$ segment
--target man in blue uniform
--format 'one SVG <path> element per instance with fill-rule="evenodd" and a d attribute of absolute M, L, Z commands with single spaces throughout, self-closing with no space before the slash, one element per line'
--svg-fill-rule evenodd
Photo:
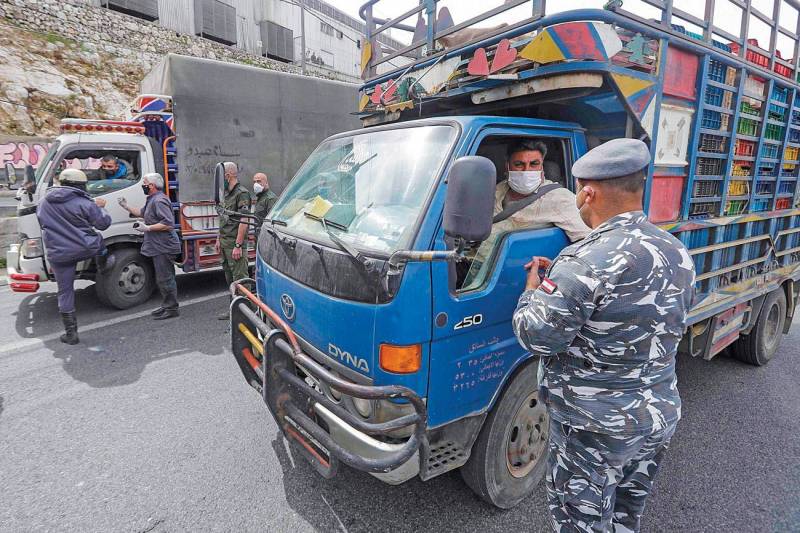
<path fill-rule="evenodd" d="M 514 331 L 523 347 L 540 357 L 540 393 L 547 404 L 551 420 L 546 481 L 551 522 L 556 531 L 638 531 L 647 495 L 680 417 L 680 399 L 676 385 L 675 360 L 678 344 L 686 328 L 686 316 L 693 296 L 694 268 L 690 255 L 679 240 L 648 222 L 642 210 L 643 185 L 651 154 L 643 142 L 632 139 L 614 139 L 590 151 L 575 163 L 572 174 L 578 179 L 577 205 L 582 219 L 593 231 L 582 241 L 565 248 L 553 262 L 537 257 L 530 262 L 527 283 L 513 318 Z M 550 266 L 546 276 L 540 277 L 539 268 Z"/>

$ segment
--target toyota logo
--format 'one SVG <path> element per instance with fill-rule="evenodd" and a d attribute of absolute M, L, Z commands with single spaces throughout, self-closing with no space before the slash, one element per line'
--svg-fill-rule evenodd
<path fill-rule="evenodd" d="M 293 321 L 295 316 L 295 305 L 293 299 L 287 294 L 283 294 L 280 299 L 280 303 L 281 309 L 283 313 L 287 320 Z"/>

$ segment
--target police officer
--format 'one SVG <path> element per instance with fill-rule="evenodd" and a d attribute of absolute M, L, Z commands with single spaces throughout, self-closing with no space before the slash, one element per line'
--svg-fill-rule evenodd
<path fill-rule="evenodd" d="M 265 218 L 276 202 L 277 197 L 270 189 L 268 178 L 265 173 L 256 173 L 253 177 L 253 188 L 256 195 L 256 199 L 253 213 L 257 220 L 257 224 L 255 233 L 257 239 Z"/>
<path fill-rule="evenodd" d="M 75 270 L 78 262 L 94 257 L 101 272 L 113 268 L 113 256 L 109 257 L 102 237 L 95 229 L 104 230 L 110 226 L 111 218 L 105 210 L 106 201 L 102 199 L 92 199 L 86 191 L 87 177 L 83 171 L 76 169 L 65 169 L 58 175 L 59 184 L 49 189 L 37 208 L 36 214 L 42 229 L 42 237 L 47 256 L 56 279 L 58 290 L 58 305 L 65 331 L 60 337 L 61 342 L 72 345 L 79 343 L 75 307 L 74 288 Z"/>
<path fill-rule="evenodd" d="M 234 281 L 248 277 L 247 237 L 248 227 L 247 223 L 237 221 L 223 215 L 220 220 L 219 236 L 216 245 L 216 251 L 222 255 L 222 265 L 228 286 Z M 249 214 L 251 198 L 246 188 L 238 182 L 238 166 L 232 162 L 223 162 L 225 195 L 223 206 L 226 210 L 244 214 Z M 217 317 L 221 320 L 227 320 L 229 311 L 227 310 Z"/>
<path fill-rule="evenodd" d="M 675 356 L 693 294 L 694 268 L 690 255 L 679 240 L 648 222 L 642 211 L 643 186 L 650 155 L 647 146 L 637 139 L 615 139 L 595 148 L 578 160 L 573 167 L 579 190 L 576 200 L 580 215 L 593 231 L 582 241 L 565 248 L 550 265 L 547 259 L 535 258 L 530 262 L 525 292 L 521 296 L 513 318 L 513 328 L 522 346 L 540 357 L 540 391 L 550 413 L 549 452 L 546 481 L 551 523 L 555 531 L 638 531 L 647 495 L 680 417 L 681 403 L 676 384 Z M 544 278 L 538 273 L 541 266 L 550 267 Z"/>

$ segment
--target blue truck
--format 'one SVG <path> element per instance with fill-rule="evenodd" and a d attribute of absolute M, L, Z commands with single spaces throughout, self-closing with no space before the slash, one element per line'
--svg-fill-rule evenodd
<path fill-rule="evenodd" d="M 721 352 L 756 366 L 770 361 L 791 324 L 800 287 L 800 215 L 797 186 L 800 143 L 800 86 L 797 82 L 797 55 L 791 63 L 742 35 L 734 36 L 665 2 L 659 19 L 644 19 L 614 6 L 544 15 L 535 1 L 533 16 L 514 25 L 465 32 L 432 0 L 389 22 L 372 17 L 372 0 L 361 9 L 368 26 L 358 113 L 366 128 L 329 137 L 313 152 L 281 195 L 258 237 L 255 279 L 232 284 L 231 348 L 247 382 L 260 394 L 284 434 L 324 477 L 333 476 L 342 463 L 396 485 L 417 476 L 426 480 L 456 468 L 479 497 L 500 508 L 511 508 L 530 493 L 543 474 L 549 418 L 537 392 L 536 359 L 516 342 L 510 320 L 525 283 L 524 265 L 533 256 L 555 257 L 569 240 L 557 227 L 528 228 L 502 233 L 478 269 L 464 268 L 491 225 L 495 186 L 503 178 L 508 144 L 530 138 L 548 145 L 545 176 L 574 192 L 570 166 L 590 148 L 615 137 L 645 139 L 653 153 L 643 202 L 649 217 L 687 245 L 697 268 L 696 293 L 680 355 L 710 359 Z M 379 51 L 374 37 L 391 26 L 415 32 L 412 44 L 405 50 Z M 415 57 L 408 65 L 378 76 L 378 65 L 404 55 Z M 512 1 L 487 13 L 486 18 L 524 3 Z M 417 25 L 405 27 L 399 21 L 417 14 Z"/>

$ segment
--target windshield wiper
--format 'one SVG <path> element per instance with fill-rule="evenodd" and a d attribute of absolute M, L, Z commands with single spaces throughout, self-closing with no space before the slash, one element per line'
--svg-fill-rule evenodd
<path fill-rule="evenodd" d="M 315 217 L 304 212 L 304 215 L 312 219 L 320 222 L 330 239 L 338 248 L 346 253 L 363 267 L 367 273 L 375 273 L 376 269 L 373 261 L 356 250 L 346 243 L 332 232 L 329 226 L 337 227 L 336 225 L 328 221 L 323 217 Z M 346 232 L 346 228 L 342 230 Z"/>

